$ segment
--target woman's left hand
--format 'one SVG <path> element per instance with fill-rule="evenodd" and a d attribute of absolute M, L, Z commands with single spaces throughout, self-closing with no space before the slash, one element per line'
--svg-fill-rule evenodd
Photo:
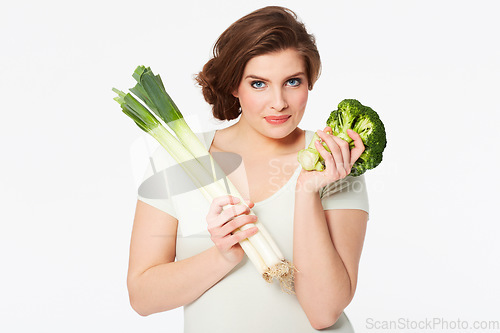
<path fill-rule="evenodd" d="M 302 170 L 297 184 L 303 190 L 310 192 L 317 192 L 323 187 L 337 180 L 345 178 L 351 171 L 353 165 L 363 152 L 365 147 L 361 138 L 357 133 L 352 130 L 346 130 L 349 137 L 353 139 L 354 147 L 351 151 L 346 141 L 328 133 L 332 132 L 331 127 L 326 127 L 323 131 L 319 130 L 316 132 L 322 141 L 326 143 L 330 151 L 329 153 L 319 141 L 315 141 L 315 147 L 318 151 L 325 161 L 325 169 L 322 171 L 310 171 Z"/>

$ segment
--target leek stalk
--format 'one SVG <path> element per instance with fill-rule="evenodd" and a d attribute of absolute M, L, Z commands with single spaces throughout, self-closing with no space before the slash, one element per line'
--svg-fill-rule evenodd
<path fill-rule="evenodd" d="M 121 106 L 123 112 L 132 119 L 144 131 L 154 137 L 181 166 L 204 196 L 210 202 L 216 197 L 230 194 L 239 198 L 244 203 L 243 198 L 227 177 L 217 179 L 216 175 L 224 174 L 220 167 L 185 121 L 181 113 L 166 91 L 159 75 L 154 75 L 150 69 L 140 65 L 134 72 L 133 76 L 137 83 L 130 91 L 144 102 L 145 106 L 130 94 L 113 88 L 118 95 L 115 99 Z M 258 219 L 255 223 L 245 225 L 239 229 L 249 228 L 255 225 L 259 231 L 254 235 L 240 242 L 240 244 L 248 257 L 262 276 L 268 283 L 277 278 L 284 291 L 293 293 L 293 266 L 284 257 L 277 245 L 261 222 Z M 170 133 L 148 109 L 170 127 L 176 137 Z M 209 160 L 209 164 L 200 162 Z M 255 214 L 252 210 L 250 214 Z"/>

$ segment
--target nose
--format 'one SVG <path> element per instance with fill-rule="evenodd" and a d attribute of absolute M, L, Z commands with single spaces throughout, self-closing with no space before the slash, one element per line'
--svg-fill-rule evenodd
<path fill-rule="evenodd" d="M 286 100 L 286 97 L 284 93 L 281 88 L 282 87 L 276 87 L 272 92 L 271 106 L 274 110 L 279 111 L 280 111 L 288 107 Z"/>

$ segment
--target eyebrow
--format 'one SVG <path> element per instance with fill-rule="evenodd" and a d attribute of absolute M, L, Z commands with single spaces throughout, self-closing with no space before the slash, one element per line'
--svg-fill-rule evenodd
<path fill-rule="evenodd" d="M 253 74 L 249 74 L 243 79 L 253 79 L 265 81 L 270 81 L 267 79 Z M 303 72 L 298 72 L 294 74 L 287 77 L 287 79 L 293 78 L 294 77 L 301 76 L 301 75 L 305 76 L 305 73 Z"/>

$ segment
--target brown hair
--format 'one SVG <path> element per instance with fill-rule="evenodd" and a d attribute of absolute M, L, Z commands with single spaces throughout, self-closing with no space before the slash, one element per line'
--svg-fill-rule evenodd
<path fill-rule="evenodd" d="M 277 6 L 269 6 L 255 11 L 243 17 L 234 23 L 220 35 L 213 49 L 213 57 L 204 66 L 202 71 L 196 76 L 196 80 L 201 87 L 205 100 L 212 105 L 214 117 L 220 120 L 231 120 L 237 118 L 241 112 L 238 99 L 231 94 L 237 89 L 240 82 L 246 65 L 249 60 L 256 56 L 291 48 L 296 49 L 304 58 L 309 89 L 311 89 L 319 76 L 321 65 L 320 57 L 315 42 L 314 36 L 308 33 L 303 23 L 299 22 L 294 12 L 286 8 Z"/>

